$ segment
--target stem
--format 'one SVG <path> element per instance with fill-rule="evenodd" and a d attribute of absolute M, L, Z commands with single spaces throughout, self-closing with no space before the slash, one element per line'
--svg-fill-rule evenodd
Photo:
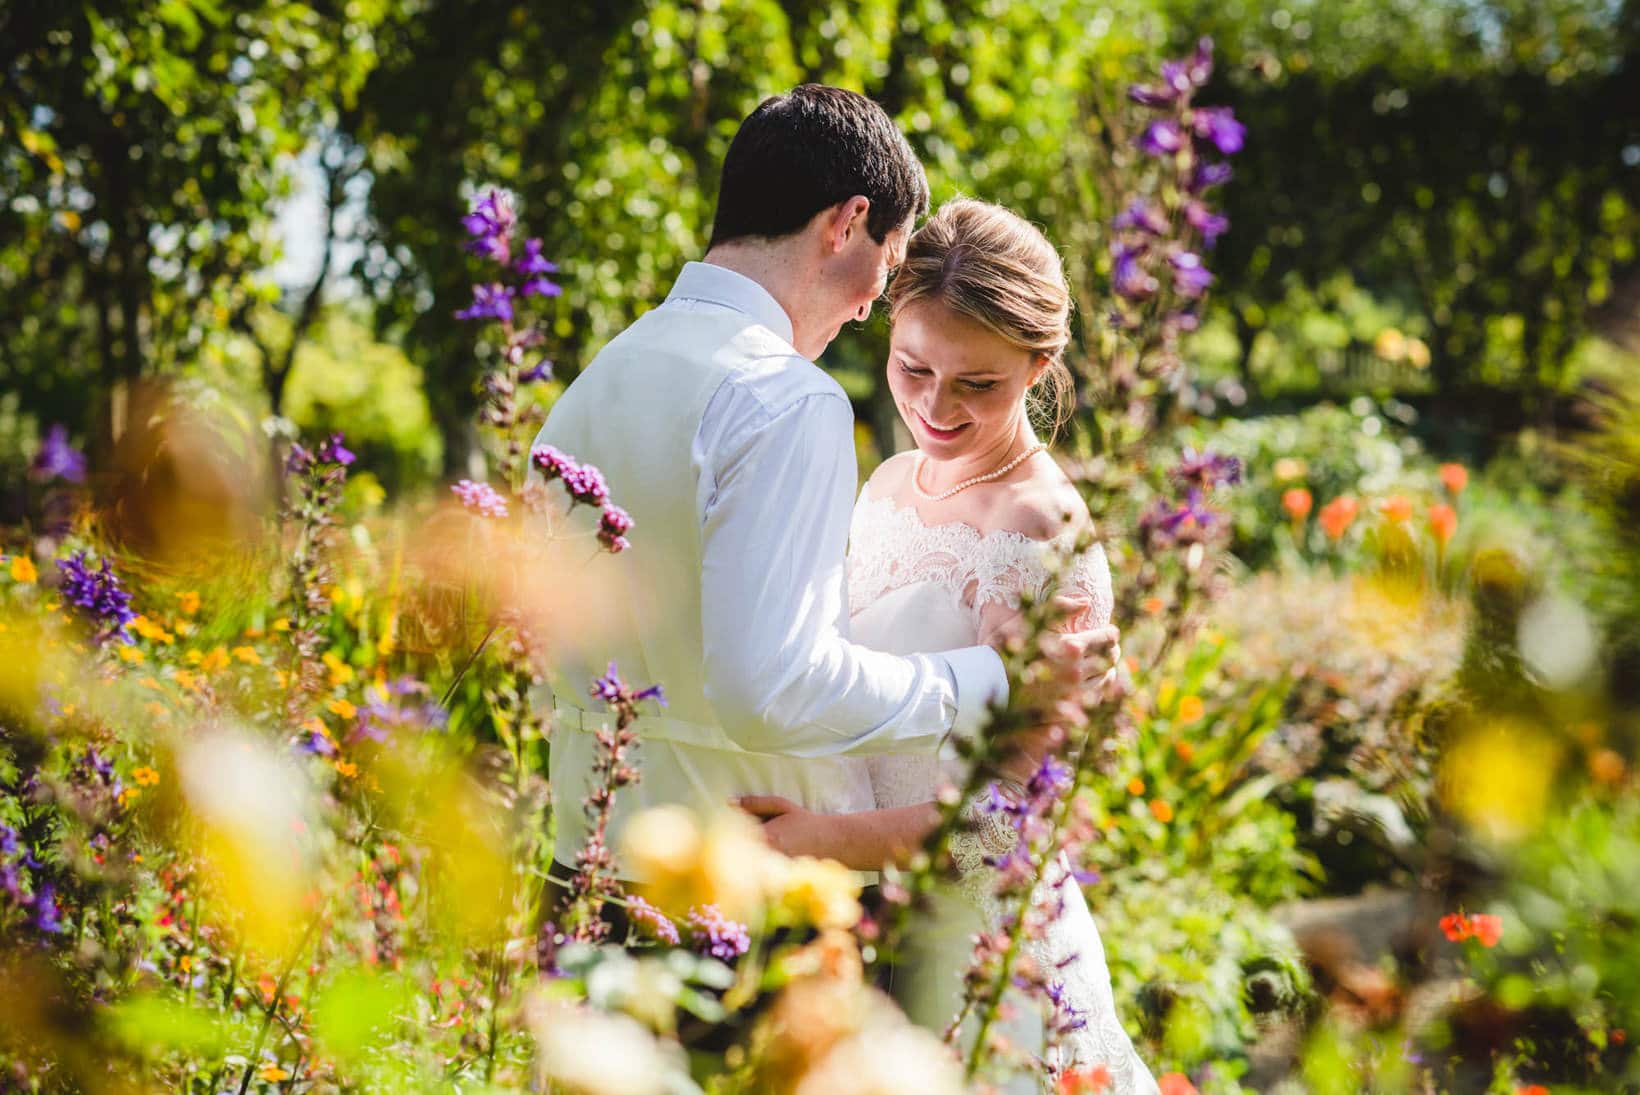
<path fill-rule="evenodd" d="M 284 988 L 295 967 L 296 962 L 317 930 L 322 918 L 322 911 L 314 914 L 297 946 L 288 958 L 274 989 L 271 1000 L 264 1011 L 264 1018 L 248 1060 L 246 1070 L 238 1090 L 238 1095 L 244 1095 L 247 1091 L 268 1032 L 282 1000 Z"/>
<path fill-rule="evenodd" d="M 499 622 L 491 625 L 481 641 L 470 654 L 458 671 L 456 675 L 447 688 L 440 701 L 440 706 L 447 709 L 454 692 L 466 673 L 482 652 L 499 627 Z"/>

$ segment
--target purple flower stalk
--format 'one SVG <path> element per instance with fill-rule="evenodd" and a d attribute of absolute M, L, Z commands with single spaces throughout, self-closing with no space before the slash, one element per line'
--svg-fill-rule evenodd
<path fill-rule="evenodd" d="M 455 318 L 465 320 L 492 319 L 510 323 L 514 315 L 512 301 L 515 290 L 500 283 L 473 286 L 474 300 L 470 306 L 454 313 Z"/>
<path fill-rule="evenodd" d="M 1209 450 L 1198 451 L 1188 447 L 1182 452 L 1180 463 L 1169 471 L 1169 476 L 1177 483 L 1203 491 L 1209 491 L 1215 487 L 1236 485 L 1241 481 L 1243 468 L 1239 458 L 1216 453 Z"/>
<path fill-rule="evenodd" d="M 1245 126 L 1236 120 L 1230 107 L 1204 107 L 1192 111 L 1192 126 L 1197 137 L 1210 140 L 1223 155 L 1234 155 L 1243 148 L 1246 130 Z"/>
<path fill-rule="evenodd" d="M 356 460 L 356 455 L 345 447 L 343 433 L 334 433 L 320 445 L 317 455 L 319 461 L 325 463 L 332 463 L 345 467 L 351 466 Z"/>
<path fill-rule="evenodd" d="M 558 272 L 558 267 L 542 255 L 542 240 L 538 238 L 526 239 L 524 254 L 514 263 L 514 270 L 527 278 L 520 291 L 523 296 L 541 296 L 556 297 L 562 293 L 562 287 L 551 281 L 546 275 Z"/>
<path fill-rule="evenodd" d="M 1171 119 L 1163 119 L 1152 122 L 1138 139 L 1138 147 L 1146 154 L 1159 157 L 1173 155 L 1185 146 L 1186 136 L 1179 123 Z"/>
<path fill-rule="evenodd" d="M 1125 246 L 1121 246 L 1116 251 L 1113 268 L 1113 287 L 1117 294 L 1130 300 L 1139 300 L 1151 296 L 1159 286 L 1157 279 L 1148 272 L 1140 262 L 1144 249 Z"/>
<path fill-rule="evenodd" d="M 69 558 L 55 561 L 61 575 L 60 586 L 62 595 L 102 628 L 96 638 L 99 643 L 115 637 L 128 644 L 135 642 L 125 630 L 137 615 L 130 607 L 132 595 L 122 587 L 106 558 L 102 559 L 101 570 L 89 570 L 86 565 L 86 552 L 82 550 Z"/>
<path fill-rule="evenodd" d="M 372 699 L 359 708 L 357 719 L 346 740 L 351 743 L 362 738 L 384 744 L 395 731 L 441 729 L 448 723 L 449 713 L 430 697 L 429 686 L 413 677 L 401 676 L 386 686 L 391 700 Z"/>
<path fill-rule="evenodd" d="M 746 926 L 727 918 L 714 906 L 697 906 L 689 911 L 685 920 L 685 929 L 691 945 L 700 952 L 728 963 L 749 950 L 750 940 Z"/>
<path fill-rule="evenodd" d="M 1192 199 L 1185 204 L 1185 216 L 1187 223 L 1201 233 L 1205 246 L 1212 247 L 1216 241 L 1229 227 L 1228 219 L 1212 212 L 1199 200 Z"/>
<path fill-rule="evenodd" d="M 655 906 L 639 895 L 627 895 L 627 918 L 635 932 L 642 938 L 672 946 L 680 945 L 680 936 L 676 925 Z"/>
<path fill-rule="evenodd" d="M 510 197 L 499 190 L 491 189 L 475 205 L 472 212 L 463 218 L 463 224 L 473 238 L 467 245 L 469 250 L 504 265 L 510 257 L 509 239 L 517 221 Z"/>
<path fill-rule="evenodd" d="M 450 488 L 467 510 L 481 516 L 495 518 L 504 518 L 508 516 L 508 509 L 506 501 L 495 489 L 487 484 L 464 479 Z"/>
<path fill-rule="evenodd" d="M 616 663 L 610 662 L 606 676 L 595 680 L 589 691 L 591 695 L 618 709 L 625 707 L 635 708 L 637 703 L 647 699 L 653 699 L 663 707 L 668 705 L 661 685 L 656 684 L 635 693 L 621 678 Z"/>
<path fill-rule="evenodd" d="M 543 359 L 530 368 L 521 373 L 518 378 L 519 383 L 526 384 L 549 380 L 553 377 L 553 362 Z"/>
<path fill-rule="evenodd" d="M 57 423 L 49 429 L 39 452 L 30 468 L 30 477 L 40 481 L 58 478 L 75 483 L 83 483 L 86 476 L 86 457 L 69 444 L 67 428 Z"/>
<path fill-rule="evenodd" d="M 1115 218 L 1113 225 L 1117 230 L 1134 229 L 1155 236 L 1167 234 L 1170 226 L 1166 214 L 1154 204 L 1142 198 L 1135 198 L 1124 211 Z"/>
<path fill-rule="evenodd" d="M 1228 164 L 1218 163 L 1202 163 L 1196 167 L 1189 184 L 1190 193 L 1199 195 L 1207 190 L 1227 182 L 1233 175 L 1233 170 Z"/>
<path fill-rule="evenodd" d="M 1192 252 L 1185 251 L 1172 255 L 1169 260 L 1174 270 L 1174 283 L 1176 291 L 1186 298 L 1195 299 L 1201 297 L 1214 280 L 1213 274 L 1207 270 L 1200 257 Z"/>

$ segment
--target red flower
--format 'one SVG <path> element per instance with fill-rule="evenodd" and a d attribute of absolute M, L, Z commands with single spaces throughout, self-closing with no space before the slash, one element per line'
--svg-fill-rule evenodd
<path fill-rule="evenodd" d="M 1440 466 L 1438 473 L 1443 485 L 1454 495 L 1461 493 L 1467 486 L 1469 475 L 1467 468 L 1463 464 L 1453 463 L 1447 463 Z"/>
<path fill-rule="evenodd" d="M 1055 1087 L 1055 1095 L 1097 1095 L 1110 1089 L 1112 1082 L 1112 1075 L 1105 1065 L 1095 1065 L 1060 1074 Z"/>
<path fill-rule="evenodd" d="M 1469 918 L 1469 926 L 1474 937 L 1486 948 L 1494 947 L 1500 941 L 1504 923 L 1499 915 L 1478 914 Z"/>
<path fill-rule="evenodd" d="M 1161 1095 L 1198 1095 L 1196 1088 L 1184 1074 L 1176 1072 L 1165 1073 L 1159 1080 L 1158 1085 Z"/>
<path fill-rule="evenodd" d="M 1359 510 L 1359 504 L 1354 498 L 1346 495 L 1334 499 L 1321 509 L 1318 519 L 1328 537 L 1334 540 L 1341 539 L 1356 518 Z"/>
<path fill-rule="evenodd" d="M 1460 913 L 1453 913 L 1440 918 L 1440 929 L 1449 941 L 1456 942 L 1461 942 L 1470 938 L 1473 933 L 1469 920 L 1466 916 Z"/>
<path fill-rule="evenodd" d="M 1456 529 L 1458 520 L 1456 512 L 1453 507 L 1445 503 L 1437 503 L 1430 508 L 1428 518 L 1431 531 L 1439 545 L 1444 548 L 1451 539 Z"/>
<path fill-rule="evenodd" d="M 1533 1084 L 1517 1088 L 1515 1095 L 1549 1095 L 1549 1089 L 1543 1085 L 1537 1084 Z"/>

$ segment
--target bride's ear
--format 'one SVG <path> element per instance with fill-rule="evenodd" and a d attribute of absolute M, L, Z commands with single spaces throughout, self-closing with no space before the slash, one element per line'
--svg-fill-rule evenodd
<path fill-rule="evenodd" d="M 1030 368 L 1028 386 L 1034 388 L 1046 375 L 1052 363 L 1052 357 L 1045 353 L 1040 353 L 1033 356 Z"/>

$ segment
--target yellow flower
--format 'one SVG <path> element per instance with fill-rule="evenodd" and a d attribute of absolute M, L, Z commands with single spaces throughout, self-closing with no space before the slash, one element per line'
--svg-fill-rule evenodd
<path fill-rule="evenodd" d="M 352 719 L 357 713 L 356 707 L 348 700 L 339 698 L 331 701 L 327 706 L 328 710 L 344 719 Z"/>
<path fill-rule="evenodd" d="M 271 1064 L 265 1066 L 258 1072 L 258 1076 L 265 1081 L 276 1082 L 288 1079 L 291 1074 L 282 1068 Z"/>
<path fill-rule="evenodd" d="M 694 905 L 714 904 L 729 918 L 743 922 L 754 920 L 769 895 L 778 893 L 785 876 L 784 859 L 767 846 L 755 821 L 741 813 L 724 811 L 703 829 L 690 811 L 682 807 L 664 806 L 641 812 L 627 826 L 621 842 L 622 862 L 642 884 L 640 892 L 664 910 L 678 915 Z"/>
<path fill-rule="evenodd" d="M 258 652 L 253 647 L 241 645 L 234 648 L 231 652 L 234 658 L 246 664 L 255 665 L 261 664 L 262 660 Z"/>
<path fill-rule="evenodd" d="M 287 632 L 291 629 L 291 624 L 288 618 L 280 617 L 273 622 L 272 626 L 272 630 L 276 632 Z"/>
<path fill-rule="evenodd" d="M 177 669 L 174 673 L 174 678 L 179 687 L 191 692 L 197 692 L 199 688 L 199 679 L 197 675 L 186 670 Z"/>
<path fill-rule="evenodd" d="M 1200 697 L 1193 695 L 1187 695 L 1180 700 L 1178 710 L 1178 720 L 1183 723 L 1190 723 L 1198 720 L 1204 715 L 1204 704 Z"/>
<path fill-rule="evenodd" d="M 835 860 L 803 856 L 789 861 L 781 879 L 780 901 L 783 907 L 800 921 L 822 930 L 851 928 L 860 918 L 859 885 L 852 872 Z"/>
<path fill-rule="evenodd" d="M 150 701 L 145 705 L 145 710 L 151 715 L 157 717 L 161 717 L 168 714 L 167 708 L 162 704 L 156 701 Z"/>
<path fill-rule="evenodd" d="M 1170 804 L 1163 800 L 1157 799 L 1149 803 L 1150 812 L 1156 820 L 1164 824 L 1173 820 L 1174 812 Z"/>
<path fill-rule="evenodd" d="M 184 973 L 190 972 L 193 964 L 193 957 L 190 955 L 184 955 L 179 959 L 178 964 L 179 970 Z"/>
<path fill-rule="evenodd" d="M 1146 785 L 1142 779 L 1135 777 L 1130 780 L 1126 786 L 1127 791 L 1134 796 L 1139 796 L 1145 793 Z"/>
<path fill-rule="evenodd" d="M 189 665 L 198 666 L 202 661 L 204 656 L 202 652 L 197 650 L 189 650 L 185 656 L 185 659 Z"/>
<path fill-rule="evenodd" d="M 118 804 L 122 807 L 128 807 L 141 793 L 139 788 L 132 787 L 123 788 L 118 797 Z"/>
<path fill-rule="evenodd" d="M 1158 710 L 1164 710 L 1170 707 L 1177 695 L 1177 686 L 1170 680 L 1163 680 L 1159 685 L 1156 695 L 1156 702 Z"/>
<path fill-rule="evenodd" d="M 156 691 L 163 691 L 163 686 L 156 680 L 152 678 L 144 678 L 138 681 L 138 685 Z"/>
<path fill-rule="evenodd" d="M 21 584 L 27 584 L 34 583 L 38 578 L 38 572 L 31 559 L 23 555 L 13 557 L 10 568 L 10 574 L 13 580 Z"/>
<path fill-rule="evenodd" d="M 345 684 L 353 680 L 355 675 L 353 668 L 332 652 L 326 651 L 321 658 L 329 670 L 331 686 L 339 686 Z"/>
<path fill-rule="evenodd" d="M 154 621 L 143 615 L 139 615 L 131 622 L 132 629 L 141 637 L 152 641 L 166 643 L 174 643 L 174 636 Z"/>
<path fill-rule="evenodd" d="M 352 779 L 357 776 L 358 770 L 356 763 L 338 759 L 335 763 L 335 768 L 338 773 L 345 778 Z"/>
<path fill-rule="evenodd" d="M 121 645 L 117 650 L 119 658 L 127 663 L 141 665 L 145 660 L 145 655 L 141 650 L 135 647 Z"/>
<path fill-rule="evenodd" d="M 275 669 L 275 679 L 277 687 L 283 690 L 289 687 L 289 675 L 285 670 Z"/>
<path fill-rule="evenodd" d="M 136 783 L 142 786 L 153 786 L 158 784 L 160 780 L 160 775 L 154 768 L 142 766 L 133 770 L 132 777 Z"/>
<path fill-rule="evenodd" d="M 226 648 L 220 645 L 205 655 L 200 663 L 200 667 L 203 672 L 213 672 L 227 667 L 231 662 Z"/>
<path fill-rule="evenodd" d="M 197 591 L 184 591 L 176 594 L 179 604 L 179 610 L 189 617 L 199 612 L 201 604 L 200 596 Z"/>

